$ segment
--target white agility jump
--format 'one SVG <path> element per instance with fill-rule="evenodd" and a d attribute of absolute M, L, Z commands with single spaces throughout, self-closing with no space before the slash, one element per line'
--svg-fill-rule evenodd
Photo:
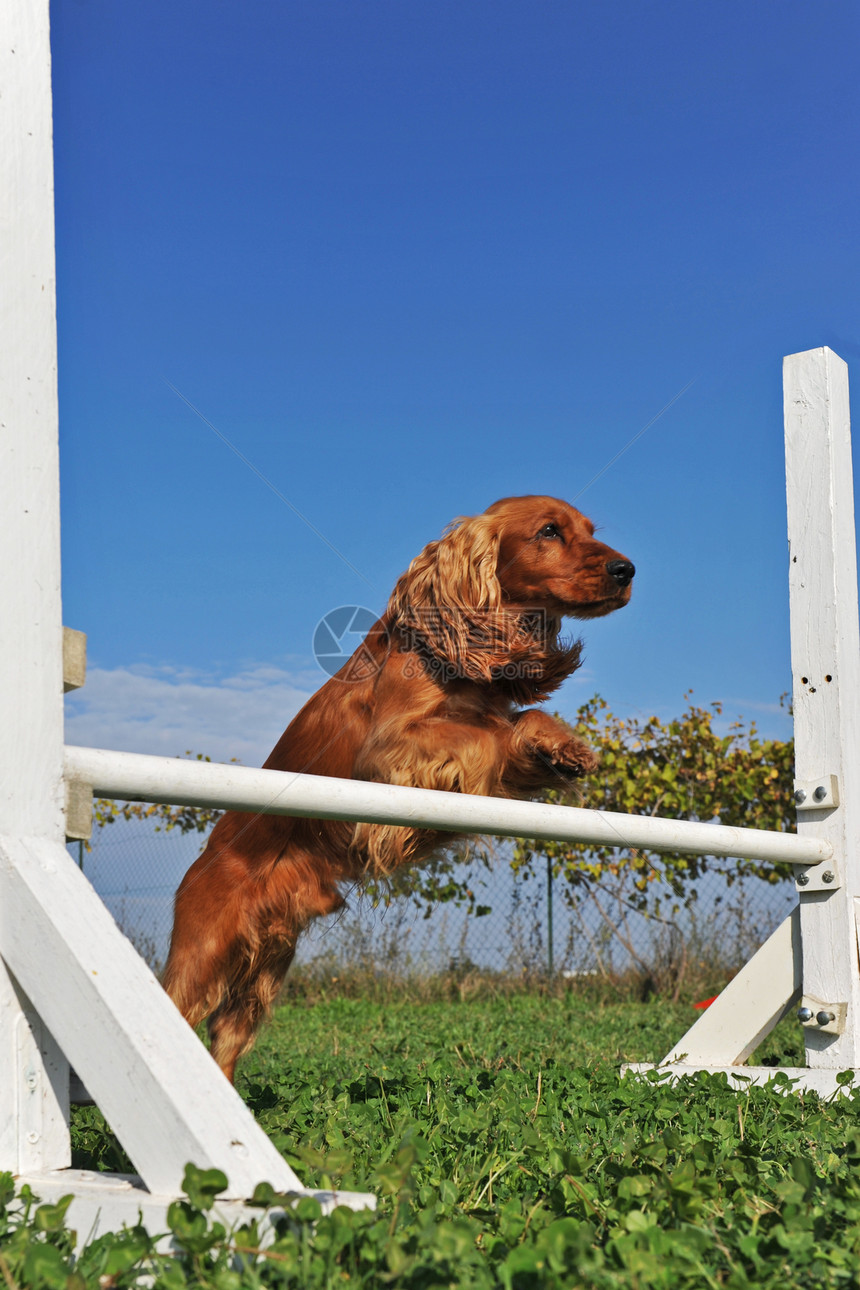
<path fill-rule="evenodd" d="M 303 1191 L 300 1181 L 269 1141 L 116 925 L 64 847 L 64 838 L 86 833 L 93 791 L 123 798 L 399 823 L 503 835 L 519 835 L 785 861 L 795 864 L 799 906 L 668 1056 L 666 1070 L 722 1069 L 735 1078 L 770 1079 L 775 1072 L 741 1066 L 758 1041 L 794 1005 L 805 1028 L 807 1067 L 788 1073 L 802 1087 L 832 1093 L 840 1071 L 860 1069 L 860 978 L 857 913 L 860 902 L 860 657 L 847 368 L 829 349 L 814 350 L 785 360 L 785 427 L 798 835 L 455 795 L 63 746 L 63 685 L 50 70 L 47 0 L 8 0 L 3 65 L 6 176 L 0 188 L 0 218 L 8 243 L 0 274 L 0 379 L 5 425 L 0 443 L 0 1097 L 0 1169 L 12 1170 L 46 1199 L 75 1192 L 70 1219 L 81 1231 L 108 1230 L 125 1221 L 163 1225 L 165 1207 L 178 1193 L 186 1162 L 224 1169 L 231 1183 L 220 1212 L 230 1221 L 260 1180 L 284 1192 Z M 124 1145 L 140 1177 L 83 1174 L 69 1168 L 69 1062 L 73 1065 Z M 325 1204 L 374 1205 L 364 1194 L 313 1193 Z"/>

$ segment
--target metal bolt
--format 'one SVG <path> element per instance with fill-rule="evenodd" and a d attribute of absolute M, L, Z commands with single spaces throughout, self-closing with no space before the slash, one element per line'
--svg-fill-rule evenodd
<path fill-rule="evenodd" d="M 806 1006 L 801 1006 L 797 1012 L 797 1017 L 800 1022 L 803 1023 L 809 1022 L 813 1017 L 813 1010 Z"/>
<path fill-rule="evenodd" d="M 828 884 L 833 883 L 835 879 L 835 876 L 833 872 L 827 869 L 822 875 L 822 882 Z"/>
<path fill-rule="evenodd" d="M 797 805 L 801 805 L 805 801 L 806 797 L 806 792 L 802 789 L 797 789 L 794 794 L 794 800 Z"/>
<path fill-rule="evenodd" d="M 797 875 L 796 882 L 797 886 L 806 886 L 809 882 L 809 875 L 806 873 L 801 873 Z"/>
<path fill-rule="evenodd" d="M 823 1026 L 835 1020 L 835 1015 L 832 1011 L 822 1010 L 816 1014 L 816 1020 L 819 1025 Z"/>
<path fill-rule="evenodd" d="M 820 785 L 815 788 L 813 793 L 813 797 L 816 802 L 822 802 L 827 796 L 827 787 Z"/>

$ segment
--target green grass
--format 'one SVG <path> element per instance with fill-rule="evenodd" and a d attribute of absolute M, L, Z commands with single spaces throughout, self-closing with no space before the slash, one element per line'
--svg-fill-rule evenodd
<path fill-rule="evenodd" d="M 246 1255 L 242 1267 L 236 1249 L 256 1242 L 255 1232 L 229 1236 L 207 1227 L 206 1210 L 219 1181 L 189 1173 L 189 1201 L 172 1212 L 171 1224 L 189 1250 L 180 1258 L 153 1260 L 147 1234 L 104 1238 L 72 1269 L 61 1214 L 0 1219 L 0 1270 L 8 1287 L 61 1286 L 68 1290 L 130 1286 L 294 1287 L 589 1287 L 780 1287 L 856 1286 L 860 1267 L 860 1099 L 850 1096 L 828 1105 L 815 1097 L 753 1087 L 738 1095 L 720 1077 L 694 1076 L 675 1087 L 618 1075 L 621 1061 L 660 1059 L 696 1016 L 690 1007 L 662 1004 L 607 1004 L 573 996 L 550 998 L 524 995 L 462 1002 L 369 1003 L 347 998 L 281 1008 L 241 1070 L 239 1086 L 261 1123 L 308 1185 L 373 1191 L 380 1197 L 377 1214 L 338 1212 L 314 1223 L 315 1208 L 307 1202 L 267 1256 Z M 123 1157 L 96 1111 L 80 1109 L 75 1120 L 76 1163 L 88 1167 L 120 1168 Z M 756 1059 L 796 1065 L 801 1061 L 797 1023 L 785 1022 Z"/>
<path fill-rule="evenodd" d="M 282 1072 L 284 1058 L 342 1063 L 344 1072 L 359 1063 L 391 1060 L 417 1068 L 447 1055 L 455 1066 L 465 1064 L 520 1067 L 534 1071 L 549 1060 L 579 1065 L 618 1060 L 647 1060 L 660 1057 L 697 1014 L 689 1007 L 655 1002 L 642 1006 L 593 1002 L 571 995 L 557 999 L 525 994 L 497 1000 L 437 1001 L 417 1006 L 408 999 L 376 1004 L 341 998 L 314 1007 L 280 1007 L 244 1066 L 245 1077 L 270 1078 Z"/>

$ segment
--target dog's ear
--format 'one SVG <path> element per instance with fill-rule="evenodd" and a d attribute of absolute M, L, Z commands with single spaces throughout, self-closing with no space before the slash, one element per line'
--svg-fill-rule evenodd
<path fill-rule="evenodd" d="M 486 649 L 487 611 L 498 610 L 501 604 L 501 591 L 496 573 L 499 544 L 498 522 L 494 517 L 482 515 L 454 521 L 442 539 L 429 544 L 413 561 L 399 580 L 389 601 L 388 610 L 391 619 L 419 640 L 437 657 L 449 661 L 459 674 L 489 680 L 491 661 Z M 477 657 L 472 657 L 479 639 L 481 643 Z"/>
<path fill-rule="evenodd" d="M 491 516 L 479 516 L 454 520 L 441 540 L 430 543 L 412 562 L 395 587 L 389 607 L 398 615 L 411 609 L 444 611 L 453 608 L 463 611 L 498 608 L 501 602 L 501 591 L 496 573 L 499 544 L 498 524 Z"/>

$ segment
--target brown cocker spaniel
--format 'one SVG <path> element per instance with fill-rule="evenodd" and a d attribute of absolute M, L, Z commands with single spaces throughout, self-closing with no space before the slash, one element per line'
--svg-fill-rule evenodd
<path fill-rule="evenodd" d="M 580 664 L 581 644 L 560 642 L 561 619 L 601 617 L 628 603 L 635 569 L 630 560 L 595 539 L 593 524 L 569 504 L 548 496 L 527 496 L 499 500 L 478 516 L 455 521 L 442 538 L 429 544 L 398 581 L 383 615 L 351 660 L 312 697 L 288 727 L 266 762 L 265 768 L 510 798 L 528 798 L 548 787 L 566 785 L 595 769 L 595 755 L 561 723 L 537 708 Z M 294 956 L 298 935 L 312 919 L 342 907 L 341 885 L 418 861 L 452 842 L 454 835 L 415 828 L 227 812 L 216 825 L 205 849 L 179 886 L 165 987 L 192 1026 L 208 1016 L 213 1056 L 231 1080 L 237 1058 L 248 1050 Z"/>

